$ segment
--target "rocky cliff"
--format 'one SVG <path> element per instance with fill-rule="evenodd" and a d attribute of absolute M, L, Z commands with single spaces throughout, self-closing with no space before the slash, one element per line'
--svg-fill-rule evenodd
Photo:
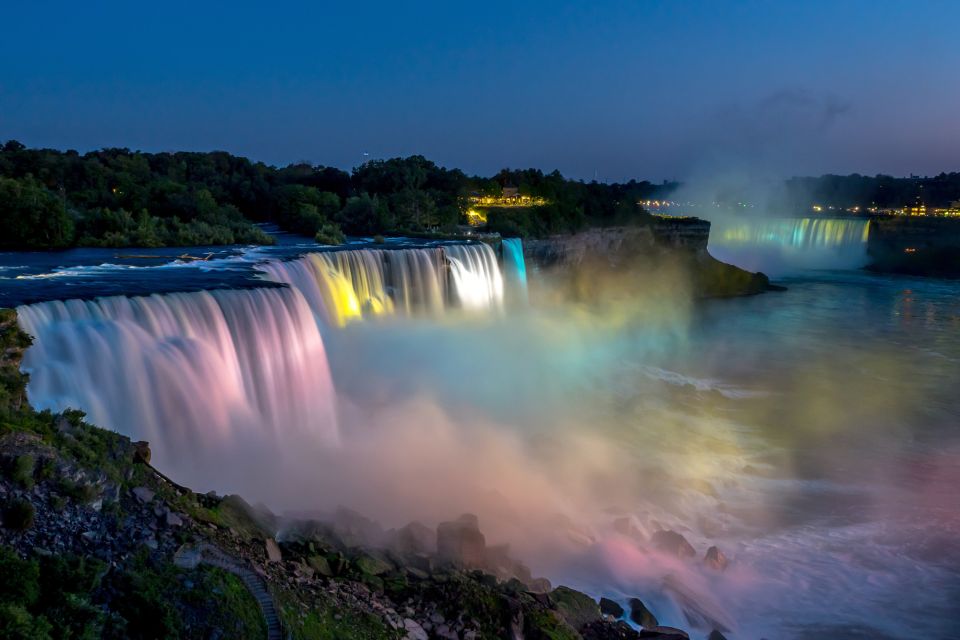
<path fill-rule="evenodd" d="M 700 297 L 726 297 L 757 294 L 773 288 L 764 274 L 748 272 L 715 259 L 707 251 L 711 223 L 695 218 L 655 218 L 650 226 L 594 228 L 570 235 L 562 235 L 524 241 L 524 257 L 533 268 L 552 273 L 574 272 L 587 269 L 616 275 L 623 278 L 643 278 L 658 269 L 669 267 L 688 278 L 694 294 Z"/>

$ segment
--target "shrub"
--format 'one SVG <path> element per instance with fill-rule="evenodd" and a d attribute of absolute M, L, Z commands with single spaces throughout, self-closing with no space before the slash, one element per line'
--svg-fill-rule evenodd
<path fill-rule="evenodd" d="M 11 472 L 11 479 L 23 488 L 30 489 L 34 486 L 35 457 L 29 454 L 24 454 L 16 458 L 13 462 Z"/>

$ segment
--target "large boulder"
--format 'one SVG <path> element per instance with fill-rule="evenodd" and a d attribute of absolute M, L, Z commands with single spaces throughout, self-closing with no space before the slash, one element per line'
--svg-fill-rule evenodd
<path fill-rule="evenodd" d="M 660 530 L 653 534 L 650 541 L 652 546 L 661 552 L 681 558 L 691 558 L 696 556 L 696 551 L 682 535 L 672 530 Z"/>
<path fill-rule="evenodd" d="M 469 514 L 465 514 L 456 520 L 440 523 L 437 529 L 437 552 L 441 559 L 448 561 L 463 567 L 479 569 L 484 567 L 486 562 L 486 543 L 484 535 L 480 532 L 476 516 Z"/>
<path fill-rule="evenodd" d="M 334 535 L 344 547 L 357 547 L 372 548 L 382 547 L 385 541 L 386 534 L 380 524 L 355 511 L 341 506 L 334 513 L 331 524 Z"/>
<path fill-rule="evenodd" d="M 419 522 L 412 522 L 399 529 L 391 531 L 390 549 L 402 554 L 430 554 L 436 552 L 437 535 L 435 531 Z"/>
<path fill-rule="evenodd" d="M 144 441 L 133 442 L 133 461 L 136 463 L 149 464 L 151 460 L 151 450 L 148 442 Z"/>
<path fill-rule="evenodd" d="M 602 597 L 599 602 L 601 613 L 612 616 L 618 619 L 624 616 L 625 611 L 620 604 L 606 597 Z"/>
<path fill-rule="evenodd" d="M 264 543 L 265 547 L 265 552 L 267 556 L 268 562 L 275 563 L 282 561 L 282 554 L 280 549 L 276 542 L 273 538 L 267 538 Z"/>
<path fill-rule="evenodd" d="M 632 598 L 627 602 L 630 609 L 630 620 L 641 627 L 648 628 L 658 627 L 659 623 L 654 614 L 650 611 L 640 599 L 636 598 Z"/>
<path fill-rule="evenodd" d="M 577 630 L 592 622 L 602 619 L 601 611 L 597 602 L 587 595 L 565 586 L 559 586 L 550 593 L 551 599 L 562 616 L 570 626 Z"/>

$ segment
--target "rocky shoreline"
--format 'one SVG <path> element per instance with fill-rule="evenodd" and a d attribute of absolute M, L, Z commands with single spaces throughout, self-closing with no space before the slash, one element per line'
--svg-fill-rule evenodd
<path fill-rule="evenodd" d="M 0 566 L 0 625 L 10 637 L 53 637 L 342 638 L 477 639 L 481 638 L 572 639 L 689 638 L 683 630 L 662 626 L 638 598 L 624 603 L 601 600 L 535 576 L 503 546 L 488 545 L 476 516 L 465 514 L 432 528 L 414 522 L 393 531 L 343 507 L 326 518 L 280 518 L 261 506 L 251 506 L 240 497 L 193 493 L 151 467 L 149 446 L 85 423 L 81 412 L 36 412 L 24 401 L 26 378 L 18 367 L 28 340 L 17 327 L 15 314 L 7 309 L 0 320 L 3 404 L 0 408 Z M 676 532 L 660 532 L 645 542 L 662 552 L 687 558 L 694 549 Z M 713 549 L 705 559 L 722 571 L 723 555 Z M 625 535 L 634 535 L 624 520 Z M 718 629 L 709 638 L 723 638 Z"/>
<path fill-rule="evenodd" d="M 695 218 L 655 218 L 649 226 L 594 228 L 573 234 L 526 240 L 524 244 L 524 258 L 533 268 L 563 279 L 573 279 L 587 275 L 594 277 L 610 277 L 632 284 L 646 280 L 659 271 L 668 270 L 685 280 L 692 294 L 699 298 L 732 297 L 757 294 L 783 288 L 772 284 L 764 273 L 752 273 L 717 260 L 707 250 L 711 222 Z"/>

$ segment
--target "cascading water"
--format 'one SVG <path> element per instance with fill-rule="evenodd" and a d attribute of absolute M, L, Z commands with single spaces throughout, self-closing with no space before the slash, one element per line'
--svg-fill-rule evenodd
<path fill-rule="evenodd" d="M 385 250 L 381 249 L 363 249 L 333 252 L 313 253 L 292 261 L 267 263 L 261 267 L 271 281 L 287 284 L 303 293 L 316 315 L 332 326 L 343 326 L 353 320 L 384 314 L 438 314 L 455 303 L 466 309 L 500 308 L 503 297 L 503 278 L 493 250 L 486 244 L 450 245 L 439 248 Z"/>
<path fill-rule="evenodd" d="M 507 238 L 502 240 L 502 252 L 503 272 L 505 283 L 513 297 L 524 303 L 528 299 L 526 266 L 523 251 L 522 241 L 518 238 Z"/>
<path fill-rule="evenodd" d="M 333 390 L 323 342 L 307 302 L 296 289 L 265 289 L 207 292 L 46 302 L 17 308 L 22 328 L 35 338 L 35 344 L 26 352 L 22 368 L 30 374 L 29 396 L 32 403 L 40 409 L 61 410 L 70 407 L 83 409 L 94 423 L 151 443 L 162 467 L 199 486 L 209 486 L 222 469 L 211 470 L 210 464 L 240 443 L 257 445 L 268 456 L 284 437 L 294 434 L 329 445 L 337 440 Z"/>
<path fill-rule="evenodd" d="M 711 221 L 710 251 L 718 259 L 736 264 L 747 269 L 775 273 L 807 268 L 834 269 L 851 269 L 866 266 L 868 259 L 866 250 L 869 233 L 869 221 L 860 219 L 820 218 L 744 219 L 719 218 Z"/>

